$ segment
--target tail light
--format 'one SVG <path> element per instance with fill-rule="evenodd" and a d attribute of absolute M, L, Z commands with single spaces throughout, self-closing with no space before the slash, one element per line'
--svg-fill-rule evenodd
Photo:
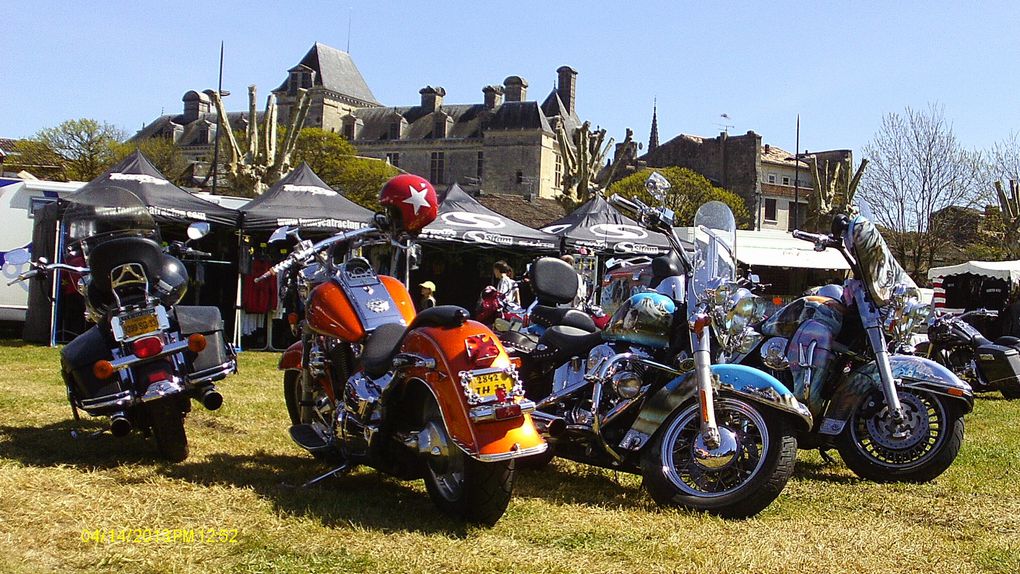
<path fill-rule="evenodd" d="M 140 339 L 134 342 L 132 346 L 134 354 L 139 358 L 145 359 L 159 354 L 163 348 L 163 342 L 160 337 L 153 336 Z"/>
<path fill-rule="evenodd" d="M 473 335 L 465 339 L 466 350 L 469 359 L 478 367 L 489 367 L 500 354 L 500 347 L 489 334 L 484 333 Z"/>
<path fill-rule="evenodd" d="M 287 320 L 290 325 L 296 325 L 299 321 L 299 315 L 296 313 L 292 312 L 287 314 Z"/>

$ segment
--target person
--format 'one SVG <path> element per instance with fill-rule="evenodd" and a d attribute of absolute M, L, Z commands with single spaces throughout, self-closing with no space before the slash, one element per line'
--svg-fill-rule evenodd
<path fill-rule="evenodd" d="M 520 298 L 518 289 L 516 283 L 513 279 L 513 271 L 511 266 L 504 260 L 499 260 L 493 264 L 493 274 L 495 281 L 495 286 L 497 290 L 507 301 L 516 305 L 520 305 Z"/>
<path fill-rule="evenodd" d="M 587 300 L 588 291 L 585 277 L 581 273 L 577 272 L 575 267 L 578 278 L 578 286 L 577 291 L 571 305 L 574 307 L 579 307 Z M 560 258 L 573 267 L 575 264 L 575 258 L 570 254 L 563 254 Z"/>
<path fill-rule="evenodd" d="M 434 282 L 430 281 L 425 281 L 420 284 L 420 292 L 421 296 L 419 300 L 419 311 L 430 308 L 435 307 L 437 303 L 435 298 L 436 286 Z"/>

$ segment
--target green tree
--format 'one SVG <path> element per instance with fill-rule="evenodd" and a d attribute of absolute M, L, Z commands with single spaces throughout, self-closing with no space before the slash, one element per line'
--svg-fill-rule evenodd
<path fill-rule="evenodd" d="M 170 180 L 178 183 L 181 175 L 189 165 L 180 148 L 169 138 L 159 137 L 113 144 L 113 163 L 118 162 L 137 150 L 147 157 L 154 166 Z"/>
<path fill-rule="evenodd" d="M 305 162 L 324 182 L 339 190 L 349 199 L 369 209 L 376 210 L 380 207 L 377 201 L 378 193 L 384 182 L 401 171 L 380 159 L 358 157 L 356 148 L 340 135 L 317 128 L 303 128 L 299 134 L 291 160 L 295 165 Z"/>
<path fill-rule="evenodd" d="M 729 206 L 733 213 L 739 228 L 748 229 L 751 221 L 750 215 L 743 200 L 733 192 L 714 186 L 703 176 L 687 168 L 668 167 L 664 168 L 647 168 L 626 177 L 612 184 L 607 191 L 626 197 L 636 197 L 653 206 L 655 201 L 645 189 L 644 182 L 653 171 L 657 171 L 670 182 L 671 187 L 664 204 L 675 212 L 677 225 L 686 226 L 692 225 L 696 211 L 703 204 L 709 201 L 718 200 Z"/>
<path fill-rule="evenodd" d="M 68 120 L 55 127 L 40 130 L 33 139 L 37 142 L 52 150 L 63 159 L 65 176 L 72 180 L 88 181 L 103 173 L 114 161 L 114 145 L 126 138 L 124 132 L 113 125 L 87 118 Z"/>

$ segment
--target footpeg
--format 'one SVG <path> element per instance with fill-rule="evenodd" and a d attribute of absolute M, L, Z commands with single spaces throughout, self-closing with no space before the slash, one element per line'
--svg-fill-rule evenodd
<path fill-rule="evenodd" d="M 290 435 L 293 441 L 306 450 L 312 453 L 316 453 L 328 451 L 332 448 L 326 437 L 311 424 L 300 424 L 291 426 L 289 430 Z"/>

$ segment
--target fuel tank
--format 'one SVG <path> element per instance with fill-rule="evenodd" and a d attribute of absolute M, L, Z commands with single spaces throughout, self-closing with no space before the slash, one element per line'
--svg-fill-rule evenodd
<path fill-rule="evenodd" d="M 356 287 L 365 296 L 350 297 L 338 280 L 334 278 L 315 287 L 310 294 L 307 309 L 307 319 L 309 327 L 317 333 L 349 342 L 359 342 L 376 326 L 374 317 L 392 316 L 401 318 L 405 325 L 410 323 L 416 314 L 410 294 L 401 282 L 395 278 L 381 275 L 374 286 L 364 285 Z"/>

